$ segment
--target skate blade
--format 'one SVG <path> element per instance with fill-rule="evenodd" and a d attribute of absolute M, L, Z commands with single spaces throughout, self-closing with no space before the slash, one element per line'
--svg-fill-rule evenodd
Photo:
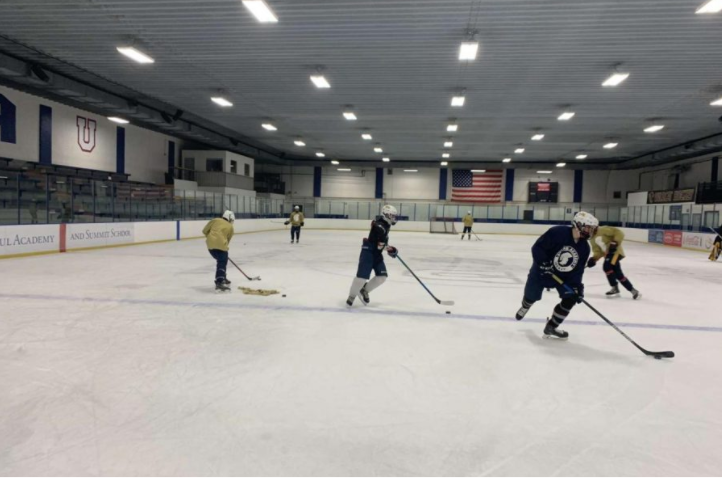
<path fill-rule="evenodd" d="M 215 294 L 226 294 L 231 292 L 231 290 L 224 291 L 218 290 L 217 291 L 216 289 Z"/>
<path fill-rule="evenodd" d="M 562 338 L 553 335 L 543 334 L 542 337 L 544 339 L 552 339 L 560 341 L 567 341 L 568 339 L 568 337 Z"/>

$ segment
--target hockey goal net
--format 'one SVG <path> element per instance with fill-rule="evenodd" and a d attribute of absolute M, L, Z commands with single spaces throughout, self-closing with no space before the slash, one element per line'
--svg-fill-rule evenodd
<path fill-rule="evenodd" d="M 435 217 L 430 219 L 430 233 L 438 233 L 453 234 L 457 234 L 457 231 L 455 227 L 455 222 L 453 218 L 437 218 Z"/>

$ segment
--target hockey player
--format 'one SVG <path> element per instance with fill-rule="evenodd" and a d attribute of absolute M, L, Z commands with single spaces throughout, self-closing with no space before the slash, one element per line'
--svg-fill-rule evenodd
<path fill-rule="evenodd" d="M 294 233 L 296 243 L 299 243 L 300 233 L 301 229 L 304 225 L 304 214 L 300 210 L 300 206 L 294 206 L 293 212 L 291 214 L 288 220 L 283 224 L 287 225 L 291 224 L 291 244 L 295 243 L 294 242 Z"/>
<path fill-rule="evenodd" d="M 624 238 L 624 234 L 620 229 L 610 226 L 603 226 L 598 228 L 591 241 L 593 253 L 593 257 L 588 260 L 587 267 L 591 268 L 595 266 L 599 259 L 604 257 L 603 270 L 612 289 L 605 294 L 609 297 L 619 296 L 620 292 L 617 284 L 620 283 L 632 294 L 634 300 L 641 298 L 641 293 L 634 288 L 632 284 L 622 271 L 621 266 L 621 260 L 625 258 L 625 254 L 622 245 Z M 597 241 L 600 237 L 604 245 L 604 251 Z"/>
<path fill-rule="evenodd" d="M 234 212 L 227 210 L 223 214 L 221 218 L 216 218 L 210 221 L 203 229 L 203 233 L 206 238 L 206 243 L 210 254 L 217 262 L 215 277 L 215 286 L 216 292 L 225 292 L 230 291 L 230 286 L 231 282 L 226 278 L 226 269 L 228 261 L 228 256 L 229 244 L 234 234 L 233 224 L 235 220 Z"/>
<path fill-rule="evenodd" d="M 542 298 L 543 289 L 556 288 L 562 301 L 554 309 L 552 316 L 548 319 L 544 329 L 544 338 L 568 339 L 568 333 L 558 328 L 564 321 L 575 304 L 580 303 L 584 295 L 583 275 L 585 266 L 590 254 L 589 238 L 593 236 L 599 221 L 591 214 L 581 211 L 574 216 L 571 227 L 565 226 L 556 226 L 551 228 L 536 241 L 532 248 L 533 263 L 526 282 L 522 306 L 515 315 L 517 320 L 522 320 L 533 304 Z M 570 290 L 556 282 L 552 275 L 559 277 Z"/>
<path fill-rule="evenodd" d="M 464 225 L 464 229 L 462 234 L 461 236 L 461 240 L 463 240 L 464 235 L 468 233 L 468 239 L 470 240 L 471 239 L 471 235 L 472 227 L 474 223 L 474 219 L 471 211 L 467 211 L 469 212 L 464 216 L 462 220 Z"/>
<path fill-rule="evenodd" d="M 712 261 L 717 261 L 722 251 L 722 224 L 717 230 L 713 230 L 717 235 L 714 242 L 709 258 Z"/>
<path fill-rule="evenodd" d="M 352 306 L 357 295 L 365 306 L 370 302 L 369 293 L 385 282 L 387 278 L 387 273 L 382 252 L 385 250 L 390 257 L 395 258 L 398 252 L 396 248 L 388 245 L 388 239 L 391 226 L 396 224 L 397 212 L 396 208 L 390 205 L 385 205 L 382 209 L 382 214 L 371 223 L 371 228 L 368 238 L 364 238 L 362 245 L 357 272 L 350 289 L 347 305 Z M 374 278 L 369 280 L 372 270 L 375 274 Z"/>

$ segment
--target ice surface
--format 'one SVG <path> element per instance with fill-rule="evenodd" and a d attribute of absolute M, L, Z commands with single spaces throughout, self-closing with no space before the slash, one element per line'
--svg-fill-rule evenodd
<path fill-rule="evenodd" d="M 564 327 L 570 334 L 569 342 L 540 339 L 544 321 L 558 299 L 548 292 L 521 323 L 512 319 L 521 298 L 534 237 L 483 235 L 483 241 L 460 241 L 457 236 L 391 232 L 392 244 L 439 298 L 456 301 L 455 307 L 438 306 L 396 260 L 387 259 L 390 279 L 371 295 L 371 305 L 344 306 L 365 232 L 303 231 L 301 244 L 290 245 L 286 232 L 237 235 L 230 254 L 249 275 L 261 275 L 263 282 L 249 282 L 231 268 L 232 294 L 213 293 L 214 264 L 201 239 L 0 261 L 0 475 L 721 475 L 722 469 L 722 326 L 720 319 L 722 263 L 709 263 L 704 253 L 633 243 L 625 244 L 624 270 L 645 298 L 634 302 L 626 291 L 616 300 L 603 297 L 608 287 L 600 266 L 586 273 L 587 299 L 648 350 L 675 350 L 676 359 L 659 361 L 646 357 L 584 306 L 575 307 Z M 287 297 L 242 295 L 239 285 L 280 289 Z"/>

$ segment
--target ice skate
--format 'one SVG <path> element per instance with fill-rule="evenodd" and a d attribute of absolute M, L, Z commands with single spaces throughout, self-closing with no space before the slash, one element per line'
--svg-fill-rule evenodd
<path fill-rule="evenodd" d="M 567 340 L 569 336 L 567 332 L 557 328 L 551 320 L 548 320 L 544 329 L 543 338 L 548 339 L 552 339 Z"/>
<path fill-rule="evenodd" d="M 606 294 L 606 296 L 611 298 L 612 297 L 619 296 L 620 292 L 618 286 L 619 285 L 614 285 Z"/>

